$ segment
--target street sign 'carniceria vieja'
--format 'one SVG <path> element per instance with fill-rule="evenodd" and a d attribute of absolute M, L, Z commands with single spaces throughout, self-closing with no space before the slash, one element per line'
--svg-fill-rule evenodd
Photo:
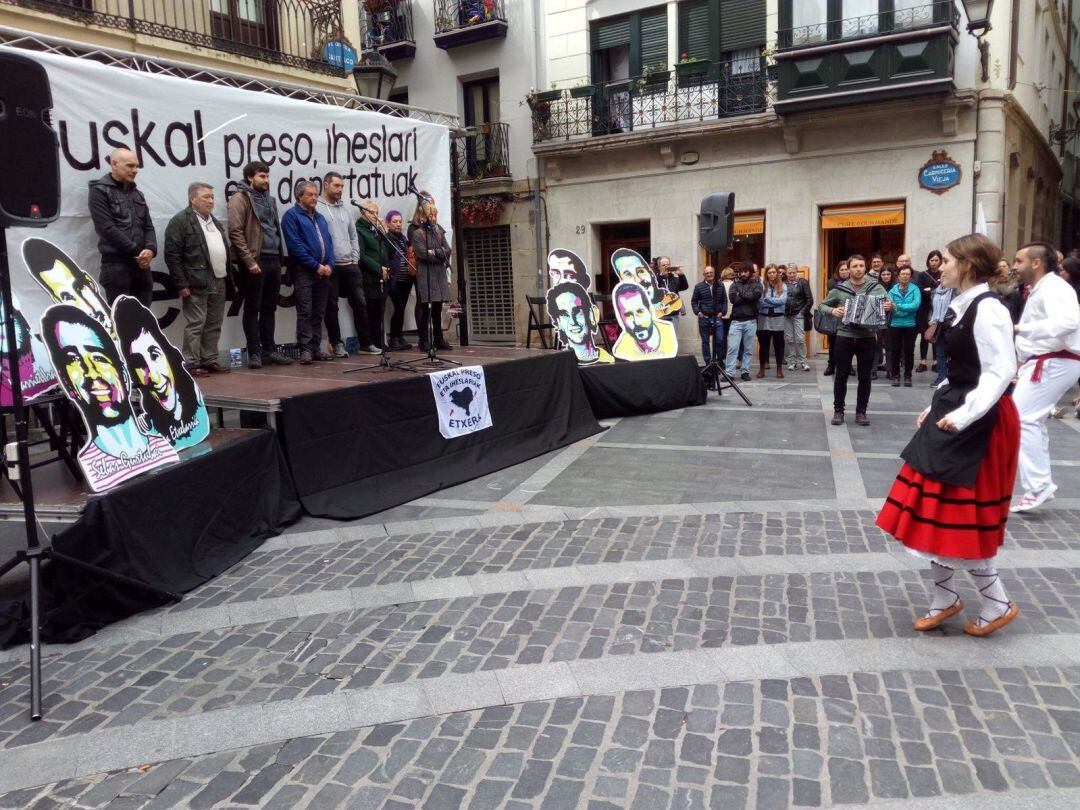
<path fill-rule="evenodd" d="M 918 179 L 921 187 L 937 194 L 943 193 L 961 182 L 961 166 L 949 156 L 945 150 L 934 151 L 930 161 L 923 165 L 919 171 Z"/>

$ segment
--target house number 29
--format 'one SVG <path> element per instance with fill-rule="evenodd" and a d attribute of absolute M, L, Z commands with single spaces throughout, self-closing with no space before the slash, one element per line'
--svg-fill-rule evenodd
<path fill-rule="evenodd" d="M 575 235 L 584 235 L 586 232 L 586 226 L 582 225 L 578 225 L 575 229 Z"/>

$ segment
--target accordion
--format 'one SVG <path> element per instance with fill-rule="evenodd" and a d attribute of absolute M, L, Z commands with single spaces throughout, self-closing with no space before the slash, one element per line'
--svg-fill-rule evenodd
<path fill-rule="evenodd" d="M 887 327 L 887 314 L 884 308 L 884 297 L 867 294 L 858 294 L 845 301 L 842 320 L 844 324 L 873 330 L 879 330 Z"/>

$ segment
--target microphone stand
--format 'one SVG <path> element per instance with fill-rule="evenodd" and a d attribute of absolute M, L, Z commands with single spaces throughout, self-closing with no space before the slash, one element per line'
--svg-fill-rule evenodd
<path fill-rule="evenodd" d="M 345 374 L 374 369 L 380 369 L 383 373 L 397 370 L 413 373 L 419 373 L 405 361 L 399 361 L 391 360 L 388 347 L 388 342 L 385 335 L 383 335 L 380 358 L 378 362 L 364 365 L 343 370 L 342 374 Z M 384 229 L 379 225 L 374 225 L 374 231 L 397 252 L 403 262 L 407 263 L 407 257 L 394 242 L 390 240 Z M 380 279 L 380 293 L 385 304 L 385 283 Z M 362 207 L 354 200 L 350 202 L 363 211 Z"/>

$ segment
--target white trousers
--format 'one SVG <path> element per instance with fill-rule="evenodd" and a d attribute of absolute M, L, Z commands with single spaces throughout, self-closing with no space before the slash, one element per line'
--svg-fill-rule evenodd
<path fill-rule="evenodd" d="M 1080 361 L 1061 358 L 1050 358 L 1043 363 L 1040 382 L 1032 382 L 1031 378 L 1037 362 L 1030 359 L 1020 367 L 1013 398 L 1018 410 L 1021 424 L 1021 442 L 1018 467 L 1018 473 L 1023 492 L 1039 492 L 1052 484 L 1049 445 L 1049 437 L 1046 421 L 1054 407 L 1080 376 Z"/>

